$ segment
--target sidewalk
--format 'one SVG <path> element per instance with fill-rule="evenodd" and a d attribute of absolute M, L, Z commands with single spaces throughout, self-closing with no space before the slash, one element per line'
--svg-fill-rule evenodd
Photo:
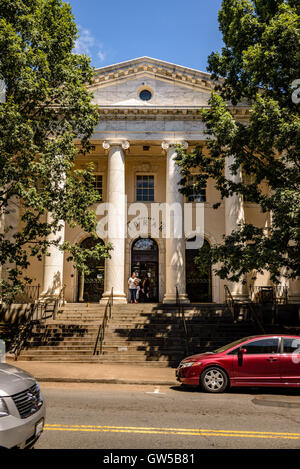
<path fill-rule="evenodd" d="M 121 364 L 81 363 L 61 363 L 30 361 L 15 361 L 11 358 L 7 358 L 6 363 L 24 370 L 30 373 L 40 382 L 92 383 L 123 384 L 148 385 L 174 385 L 178 384 L 175 377 L 175 369 L 171 368 L 144 366 Z"/>

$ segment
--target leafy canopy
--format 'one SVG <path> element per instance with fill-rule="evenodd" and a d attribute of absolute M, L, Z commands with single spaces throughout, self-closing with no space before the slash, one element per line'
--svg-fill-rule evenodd
<path fill-rule="evenodd" d="M 99 118 L 87 85 L 92 83 L 94 71 L 87 56 L 72 53 L 77 35 L 77 30 L 70 6 L 61 0 L 0 0 L 0 79 L 6 83 L 6 102 L 0 104 L 0 210 L 1 218 L 0 241 L 0 257 L 2 266 L 6 267 L 7 276 L 1 282 L 3 300 L 9 301 L 25 282 L 30 281 L 24 274 L 33 257 L 40 259 L 48 252 L 50 244 L 58 244 L 60 240 L 48 241 L 47 236 L 60 230 L 63 220 L 73 227 L 78 225 L 85 231 L 95 236 L 96 216 L 90 206 L 100 199 L 93 186 L 92 165 L 83 170 L 74 170 L 74 160 L 79 151 L 73 140 L 80 140 L 80 152 L 87 153 L 90 149 L 89 139 Z M 93 252 L 84 252 L 77 246 L 66 242 L 60 248 L 69 252 L 69 260 L 73 259 L 79 270 L 87 270 L 86 259 L 89 254 L 99 258 L 108 255 L 109 246 L 103 247 L 99 244 Z M 11 212 L 21 204 L 22 229 L 16 231 L 15 227 L 7 225 Z M 47 220 L 46 212 L 51 212 L 52 218 Z"/>
<path fill-rule="evenodd" d="M 207 128 L 209 154 L 199 147 L 188 154 L 180 147 L 178 151 L 178 161 L 182 171 L 183 192 L 189 194 L 203 188 L 209 178 L 213 178 L 222 199 L 234 194 L 242 194 L 245 200 L 259 205 L 262 212 L 271 214 L 269 227 L 261 227 L 247 222 L 225 238 L 223 243 L 201 253 L 198 259 L 199 264 L 220 263 L 215 273 L 234 282 L 247 273 L 269 271 L 275 283 L 282 274 L 292 279 L 299 275 L 299 231 L 300 183 L 299 172 L 300 128 L 299 99 L 294 99 L 298 92 L 293 88 L 295 80 L 300 79 L 300 4 L 298 0 L 224 0 L 219 15 L 219 23 L 223 36 L 224 46 L 221 51 L 210 54 L 208 71 L 217 82 L 217 86 L 209 101 L 210 108 L 201 112 Z M 230 168 L 234 174 L 240 166 L 245 176 L 242 183 L 235 183 L 224 178 L 225 158 L 234 155 L 234 163 Z M 240 103 L 251 108 L 248 122 L 238 121 L 232 116 L 231 107 Z M 200 173 L 193 187 L 188 184 L 188 177 L 193 169 Z"/>

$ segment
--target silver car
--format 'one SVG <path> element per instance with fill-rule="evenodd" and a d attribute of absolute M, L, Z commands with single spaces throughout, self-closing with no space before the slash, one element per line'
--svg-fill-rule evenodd
<path fill-rule="evenodd" d="M 43 430 L 45 418 L 45 406 L 39 386 L 36 380 L 28 373 L 18 368 L 4 363 L 0 363 L 0 448 L 31 448 L 40 436 Z"/>

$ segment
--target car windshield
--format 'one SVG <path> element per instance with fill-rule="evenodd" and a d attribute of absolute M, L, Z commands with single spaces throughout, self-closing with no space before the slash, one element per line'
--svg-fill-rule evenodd
<path fill-rule="evenodd" d="M 220 353 L 225 352 L 231 348 L 237 346 L 246 340 L 247 339 L 243 338 L 231 343 L 224 346 L 213 351 L 213 353 Z"/>

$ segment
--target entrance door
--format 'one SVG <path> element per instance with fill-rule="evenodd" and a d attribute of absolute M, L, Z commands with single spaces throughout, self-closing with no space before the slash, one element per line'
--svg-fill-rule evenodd
<path fill-rule="evenodd" d="M 132 259 L 131 272 L 135 272 L 141 280 L 141 285 L 145 279 L 148 279 L 149 287 L 150 285 L 148 298 L 142 295 L 140 296 L 141 301 L 154 302 L 158 302 L 159 295 L 158 282 L 158 246 L 156 242 L 152 239 L 148 238 L 140 238 L 133 243 L 132 250 Z"/>
<path fill-rule="evenodd" d="M 94 303 L 98 303 L 101 298 L 104 291 L 104 271 L 105 261 L 104 259 L 98 260 L 91 257 L 87 260 L 87 264 L 91 273 L 87 274 L 78 274 L 78 301 L 83 302 Z M 105 244 L 102 240 L 96 240 L 93 238 L 87 238 L 81 243 L 81 247 L 87 249 L 93 249 L 97 243 Z"/>
<path fill-rule="evenodd" d="M 195 258 L 199 256 L 201 260 L 201 249 L 186 249 L 186 290 L 189 300 L 193 303 L 212 302 L 212 285 L 211 268 L 200 271 L 198 267 L 195 262 Z M 206 249 L 209 245 L 208 241 L 204 240 L 203 248 Z M 193 239 L 189 240 L 193 242 Z"/>

